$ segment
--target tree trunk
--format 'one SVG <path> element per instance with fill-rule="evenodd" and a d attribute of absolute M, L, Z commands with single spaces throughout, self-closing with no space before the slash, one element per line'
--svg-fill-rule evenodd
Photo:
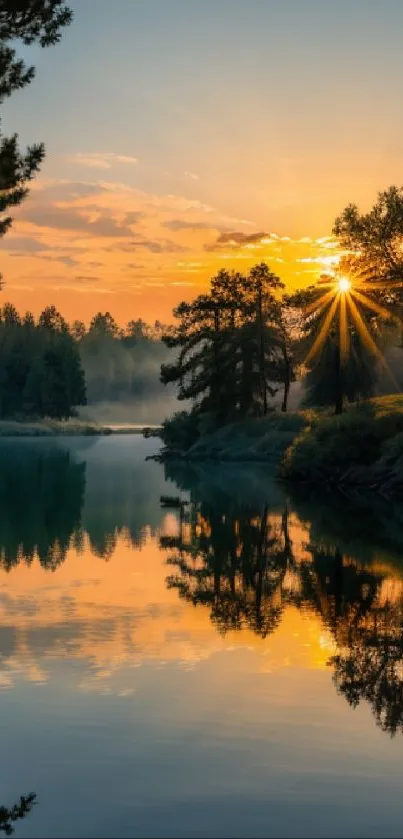
<path fill-rule="evenodd" d="M 259 372 L 260 384 L 263 401 L 263 414 L 266 415 L 268 410 L 267 397 L 266 371 L 265 358 L 265 346 L 263 322 L 262 299 L 262 288 L 260 283 L 258 291 L 258 313 L 259 335 L 259 368 L 260 368 Z"/>
<path fill-rule="evenodd" d="M 287 350 L 283 347 L 283 353 L 285 369 L 284 376 L 284 390 L 282 403 L 281 410 L 283 412 L 287 412 L 288 402 L 291 380 L 291 370 L 290 359 L 289 361 Z"/>
<path fill-rule="evenodd" d="M 336 393 L 335 408 L 335 415 L 340 415 L 343 411 L 343 396 L 341 392 Z"/>
<path fill-rule="evenodd" d="M 283 413 L 287 412 L 288 402 L 289 392 L 290 388 L 290 384 L 289 380 L 287 380 L 284 385 L 284 390 L 282 403 L 281 410 Z"/>
<path fill-rule="evenodd" d="M 341 355 L 340 351 L 340 347 L 337 342 L 335 350 L 336 352 L 335 389 L 335 414 L 338 415 L 343 412 L 344 395 L 343 390 L 343 376 Z"/>

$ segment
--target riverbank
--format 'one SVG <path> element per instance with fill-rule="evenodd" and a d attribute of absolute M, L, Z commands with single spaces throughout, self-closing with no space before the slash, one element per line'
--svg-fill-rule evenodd
<path fill-rule="evenodd" d="M 165 445 L 159 458 L 168 461 L 262 462 L 271 465 L 279 478 L 296 483 L 306 483 L 316 486 L 354 487 L 381 491 L 385 493 L 403 491 L 403 395 L 381 397 L 349 407 L 342 415 L 335 416 L 323 411 L 304 411 L 282 414 L 277 412 L 261 418 L 235 422 L 204 434 L 198 433 L 195 440 L 190 433 L 188 421 L 182 420 L 183 425 L 167 422 L 160 433 Z"/>
<path fill-rule="evenodd" d="M 354 406 L 339 416 L 324 416 L 317 418 L 294 439 L 279 462 L 278 475 L 285 480 L 299 483 L 304 482 L 312 485 L 377 491 L 387 494 L 403 492 L 403 395 L 382 397 Z"/>
<path fill-rule="evenodd" d="M 0 438 L 9 437 L 41 437 L 76 436 L 102 436 L 114 434 L 143 434 L 145 426 L 137 424 L 130 425 L 130 423 L 107 425 L 102 425 L 92 422 L 76 419 L 65 420 L 67 421 L 48 419 L 29 422 L 22 422 L 10 420 L 4 420 L 0 421 Z"/>

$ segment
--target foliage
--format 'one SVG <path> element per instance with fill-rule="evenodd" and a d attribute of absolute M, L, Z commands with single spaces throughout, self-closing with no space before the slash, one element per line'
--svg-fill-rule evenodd
<path fill-rule="evenodd" d="M 62 29 L 72 21 L 72 12 L 63 4 L 62 0 L 1 0 L 0 5 L 0 104 L 13 93 L 29 84 L 34 77 L 35 67 L 27 66 L 23 60 L 18 58 L 14 46 L 17 40 L 26 45 L 38 43 L 44 48 L 60 41 Z M 12 218 L 6 211 L 20 204 L 27 195 L 29 183 L 37 172 L 46 152 L 42 143 L 29 146 L 25 153 L 20 151 L 17 134 L 10 137 L 0 137 L 0 236 L 4 235 L 12 223 Z"/>
<path fill-rule="evenodd" d="M 175 460 L 183 458 L 192 461 L 208 460 L 229 461 L 276 461 L 309 421 L 309 414 L 305 412 L 286 413 L 272 412 L 264 417 L 240 419 L 235 422 L 219 425 L 211 414 L 201 414 L 196 410 L 189 412 L 179 412 L 165 421 L 155 435 L 162 439 L 165 447 L 160 457 Z"/>
<path fill-rule="evenodd" d="M 74 412 L 74 408 L 86 403 L 85 382 L 77 346 L 69 332 L 65 323 L 54 307 L 48 307 L 42 313 L 36 326 L 31 317 L 21 320 L 15 308 L 10 304 L 5 304 L 0 313 L 0 418 L 48 417 L 62 419 L 70 417 Z"/>
<path fill-rule="evenodd" d="M 392 186 L 386 190 L 380 192 L 374 205 L 368 213 L 361 214 L 356 204 L 349 204 L 336 219 L 333 230 L 343 248 L 358 254 L 361 262 L 367 269 L 371 269 L 377 278 L 386 278 L 391 281 L 403 278 L 403 254 L 401 248 L 401 244 L 403 237 L 403 188 Z"/>
<path fill-rule="evenodd" d="M 392 476 L 389 463 L 389 474 L 384 475 L 383 466 L 387 466 L 386 459 L 388 455 L 392 458 L 396 452 L 391 441 L 403 433 L 403 409 L 385 410 L 381 399 L 351 408 L 345 414 L 318 418 L 296 438 L 286 452 L 280 466 L 279 472 L 282 477 L 319 483 L 378 485 L 389 481 Z M 403 484 L 403 472 L 399 481 Z"/>

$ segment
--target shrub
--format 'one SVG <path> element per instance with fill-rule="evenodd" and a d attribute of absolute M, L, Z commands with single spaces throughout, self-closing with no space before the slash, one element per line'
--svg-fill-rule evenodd
<path fill-rule="evenodd" d="M 338 480 L 351 467 L 367 467 L 373 465 L 385 454 L 397 456 L 399 449 L 403 455 L 403 435 L 400 442 L 391 442 L 403 433 L 403 413 L 396 411 L 377 414 L 376 405 L 366 404 L 354 408 L 344 414 L 316 419 L 308 429 L 298 436 L 287 450 L 280 465 L 279 472 L 282 477 L 315 481 L 322 477 L 330 482 Z"/>

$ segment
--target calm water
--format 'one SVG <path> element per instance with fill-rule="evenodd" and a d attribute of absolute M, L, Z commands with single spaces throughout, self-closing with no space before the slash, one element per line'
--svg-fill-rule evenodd
<path fill-rule="evenodd" d="M 8 442 L 0 443 L 0 675 L 2 767 L 0 803 L 10 809 L 22 794 L 36 793 L 36 806 L 14 825 L 16 837 L 399 837 L 403 836 L 403 512 L 380 500 L 372 507 L 338 498 L 287 497 L 259 467 L 181 469 L 165 477 L 163 467 L 144 458 L 156 445 L 137 436 Z M 187 503 L 178 508 L 161 507 L 161 495 L 178 496 Z"/>

